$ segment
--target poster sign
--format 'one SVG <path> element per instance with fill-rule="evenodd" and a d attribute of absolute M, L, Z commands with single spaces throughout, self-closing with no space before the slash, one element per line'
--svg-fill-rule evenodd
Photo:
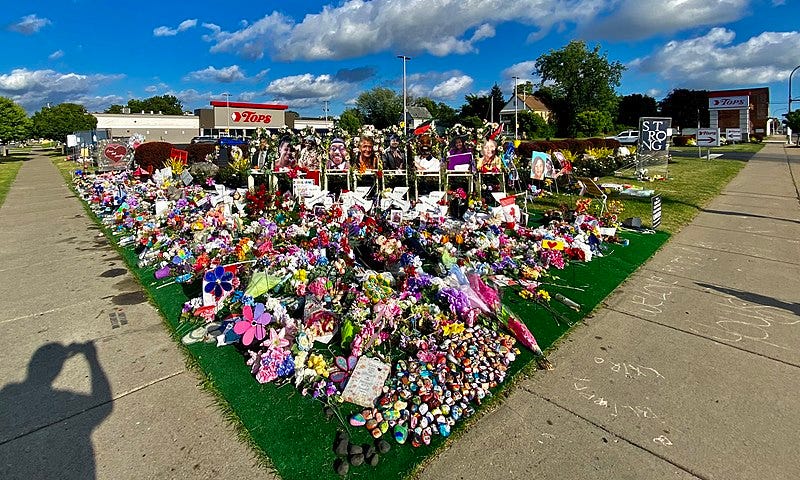
<path fill-rule="evenodd" d="M 652 228 L 656 229 L 660 226 L 661 222 L 662 210 L 662 200 L 660 195 L 655 195 L 651 198 L 652 208 Z"/>
<path fill-rule="evenodd" d="M 111 166 L 115 166 L 123 163 L 128 152 L 127 146 L 120 144 L 110 143 L 105 146 L 103 150 L 103 157 L 109 161 Z"/>
<path fill-rule="evenodd" d="M 66 144 L 68 148 L 76 147 L 78 144 L 78 140 L 77 135 L 72 134 L 68 134 L 66 138 Z"/>
<path fill-rule="evenodd" d="M 749 96 L 743 96 L 712 97 L 709 98 L 709 110 L 736 110 L 750 107 L 749 106 Z"/>
<path fill-rule="evenodd" d="M 666 152 L 669 144 L 669 138 L 671 131 L 671 118 L 667 117 L 640 117 L 639 122 L 639 129 L 640 133 L 638 150 L 643 153 L 656 152 Z"/>
<path fill-rule="evenodd" d="M 732 142 L 742 142 L 742 135 L 741 128 L 726 128 L 726 137 L 727 141 Z"/>
<path fill-rule="evenodd" d="M 719 146 L 720 136 L 720 129 L 704 129 L 702 128 L 697 131 L 696 140 L 697 146 L 702 146 L 706 147 Z"/>
<path fill-rule="evenodd" d="M 391 370 L 390 366 L 378 360 L 365 356 L 360 356 L 354 370 L 343 392 L 342 396 L 343 400 L 349 402 L 365 407 L 370 408 L 374 407 L 375 400 L 382 392 L 383 386 Z"/>

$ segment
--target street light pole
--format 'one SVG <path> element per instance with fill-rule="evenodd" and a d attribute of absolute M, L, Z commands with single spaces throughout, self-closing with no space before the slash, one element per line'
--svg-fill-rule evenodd
<path fill-rule="evenodd" d="M 514 101 L 515 113 L 515 134 L 514 139 L 517 140 L 518 138 L 518 100 L 517 85 L 517 81 L 521 78 L 517 76 L 513 76 L 514 82 L 514 97 L 515 103 Z"/>
<path fill-rule="evenodd" d="M 396 57 L 402 59 L 403 63 L 403 116 L 404 136 L 407 136 L 407 132 L 408 128 L 407 123 L 407 108 L 406 71 L 406 62 L 412 58 L 404 55 L 399 55 Z"/>
<path fill-rule="evenodd" d="M 788 91 L 788 113 L 791 113 L 791 104 L 793 100 L 792 97 L 792 77 L 795 72 L 799 69 L 800 69 L 800 65 L 796 66 L 791 72 L 789 76 L 788 85 L 789 90 Z"/>

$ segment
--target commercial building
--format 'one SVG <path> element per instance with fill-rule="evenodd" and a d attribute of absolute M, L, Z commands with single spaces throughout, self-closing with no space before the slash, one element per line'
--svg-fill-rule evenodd
<path fill-rule="evenodd" d="M 121 114 L 99 113 L 92 113 L 98 120 L 96 130 L 108 130 L 110 138 L 129 137 L 136 133 L 143 135 L 146 141 L 163 141 L 175 144 L 188 144 L 192 138 L 198 135 L 200 131 L 199 117 L 190 114 L 180 115 L 164 115 L 159 112 L 152 112 L 131 113 L 125 108 Z"/>
<path fill-rule="evenodd" d="M 713 129 L 718 128 L 724 133 L 727 128 L 740 128 L 743 137 L 747 138 L 751 135 L 766 135 L 772 132 L 767 132 L 769 116 L 769 89 L 764 87 L 746 89 L 709 91 L 709 126 Z"/>
<path fill-rule="evenodd" d="M 286 126 L 286 112 L 289 106 L 278 104 L 265 104 L 241 102 L 211 101 L 211 108 L 195 110 L 195 115 L 199 120 L 200 135 L 216 137 L 222 136 L 243 137 L 250 137 L 257 128 L 277 129 Z"/>

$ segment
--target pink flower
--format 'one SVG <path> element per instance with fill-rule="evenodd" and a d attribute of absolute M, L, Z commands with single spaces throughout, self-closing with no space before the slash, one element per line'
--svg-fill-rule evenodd
<path fill-rule="evenodd" d="M 268 341 L 263 344 L 269 349 L 283 349 L 289 346 L 289 340 L 285 338 L 286 333 L 286 329 L 282 328 L 280 331 L 276 331 L 274 328 L 270 328 L 270 337 Z"/>
<path fill-rule="evenodd" d="M 265 306 L 261 303 L 255 303 L 255 312 L 250 305 L 245 306 L 242 313 L 244 318 L 235 323 L 233 329 L 236 334 L 243 335 L 242 342 L 246 347 L 252 343 L 254 338 L 260 341 L 264 339 L 266 335 L 265 325 L 269 324 L 272 320 L 271 315 L 265 311 Z"/>

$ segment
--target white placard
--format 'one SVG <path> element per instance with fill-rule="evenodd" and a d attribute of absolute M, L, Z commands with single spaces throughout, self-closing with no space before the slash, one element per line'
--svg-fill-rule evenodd
<path fill-rule="evenodd" d="M 741 142 L 742 140 L 742 135 L 741 128 L 726 128 L 726 141 Z"/>
<path fill-rule="evenodd" d="M 715 146 L 719 146 L 720 134 L 720 129 L 699 129 L 696 135 L 696 141 L 698 146 L 704 146 L 708 147 Z"/>
<path fill-rule="evenodd" d="M 348 381 L 342 395 L 343 400 L 349 402 L 368 408 L 374 407 L 375 400 L 381 395 L 384 384 L 391 370 L 390 366 L 378 360 L 365 356 L 360 356 L 355 368 Z"/>
<path fill-rule="evenodd" d="M 721 110 L 732 109 L 736 110 L 750 107 L 749 106 L 749 96 L 728 96 L 724 97 L 709 97 L 709 110 Z"/>

